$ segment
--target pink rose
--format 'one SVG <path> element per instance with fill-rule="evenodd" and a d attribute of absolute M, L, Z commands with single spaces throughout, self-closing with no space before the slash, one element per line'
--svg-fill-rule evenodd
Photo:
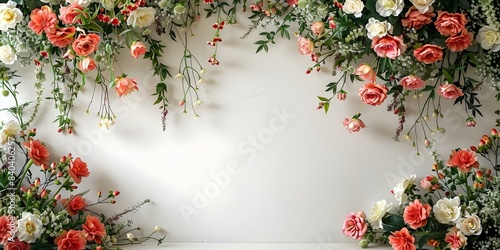
<path fill-rule="evenodd" d="M 357 240 L 361 240 L 367 230 L 367 225 L 364 212 L 356 212 L 358 213 L 351 212 L 345 219 L 342 228 L 344 235 L 351 237 Z"/>
<path fill-rule="evenodd" d="M 31 246 L 29 243 L 19 241 L 18 237 L 17 239 L 16 237 L 14 241 L 10 241 L 5 244 L 4 247 L 5 250 L 30 250 Z"/>
<path fill-rule="evenodd" d="M 461 96 L 463 96 L 463 93 L 461 89 L 457 87 L 453 84 L 445 83 L 446 84 L 442 84 L 439 86 L 437 91 L 439 95 L 440 95 L 447 99 L 455 99 Z"/>
<path fill-rule="evenodd" d="M 145 54 L 146 53 L 146 49 L 145 45 L 141 42 L 135 41 L 131 46 L 131 54 L 134 58 L 138 58 L 140 56 Z"/>
<path fill-rule="evenodd" d="M 82 13 L 83 7 L 81 6 L 76 2 L 64 7 L 60 7 L 60 13 L 59 17 L 61 21 L 65 24 L 72 24 L 77 22 L 79 20 L 75 19 Z"/>
<path fill-rule="evenodd" d="M 419 200 L 416 199 L 414 202 L 410 202 L 410 203 L 404 210 L 403 217 L 405 222 L 413 229 L 417 229 L 426 225 L 427 223 L 427 218 L 429 217 L 432 207 L 428 204 L 421 204 Z"/>
<path fill-rule="evenodd" d="M 459 249 L 467 244 L 467 239 L 463 233 L 457 228 L 456 227 L 452 227 L 449 232 L 445 235 L 445 237 L 444 241 L 448 243 L 450 248 L 454 250 L 458 250 Z"/>
<path fill-rule="evenodd" d="M 450 158 L 447 162 L 447 166 L 453 167 L 457 167 L 459 171 L 463 173 L 467 173 L 471 171 L 472 168 L 479 168 L 479 162 L 477 161 L 476 152 L 465 149 L 461 149 L 457 151 L 452 149 L 451 153 Z"/>
<path fill-rule="evenodd" d="M 81 231 L 79 231 L 71 229 L 72 230 L 66 231 L 65 231 L 54 240 L 58 247 L 58 250 L 84 250 L 86 246 L 87 242 Z"/>
<path fill-rule="evenodd" d="M 311 54 L 314 49 L 314 44 L 310 39 L 299 36 L 298 38 L 298 42 L 299 52 L 301 55 L 310 54 Z"/>
<path fill-rule="evenodd" d="M 411 235 L 407 228 L 403 228 L 399 231 L 395 231 L 388 237 L 389 243 L 392 247 L 395 250 L 416 250 L 416 247 L 414 243 L 415 242 L 415 238 Z"/>
<path fill-rule="evenodd" d="M 417 77 L 414 75 L 410 75 L 403 78 L 399 81 L 399 84 L 404 87 L 403 88 L 411 90 L 416 90 L 422 88 L 424 85 L 425 87 L 425 82 L 421 79 Z"/>
<path fill-rule="evenodd" d="M 355 70 L 355 74 L 361 78 L 361 79 L 372 82 L 375 82 L 376 78 L 376 73 L 370 65 L 366 64 L 362 64 Z"/>
<path fill-rule="evenodd" d="M 447 47 L 451 50 L 450 51 L 456 52 L 460 52 L 466 49 L 472 44 L 473 38 L 473 34 L 468 32 L 467 30 L 464 31 L 459 34 L 461 35 L 454 35 L 447 38 L 445 42 Z"/>
<path fill-rule="evenodd" d="M 138 90 L 136 79 L 134 79 L 123 77 L 117 77 L 115 80 L 116 86 L 115 88 L 119 96 L 125 96 L 137 90 Z"/>
<path fill-rule="evenodd" d="M 414 55 L 417 60 L 426 64 L 429 64 L 442 60 L 443 56 L 442 48 L 436 45 L 429 44 L 425 44 L 419 48 L 414 50 Z"/>
<path fill-rule="evenodd" d="M 377 56 L 385 58 L 386 57 L 391 59 L 395 59 L 400 55 L 406 51 L 407 45 L 405 45 L 401 37 L 395 37 L 388 35 L 385 36 L 380 38 L 381 37 L 374 37 L 372 41 L 372 45 L 371 46 L 377 54 Z"/>
<path fill-rule="evenodd" d="M 447 36 L 455 35 L 466 30 L 465 27 L 468 21 L 465 16 L 464 14 L 458 13 L 449 13 L 445 11 L 438 11 L 438 15 L 437 19 L 434 24 L 436 28 L 442 35 Z"/>
<path fill-rule="evenodd" d="M 437 14 L 433 13 L 434 10 L 432 6 L 430 6 L 427 12 L 423 13 L 420 12 L 415 6 L 411 6 L 405 15 L 405 18 L 401 20 L 402 24 L 404 27 L 413 28 L 417 31 L 425 25 L 432 23 L 432 17 L 433 19 L 436 15 Z"/>
<path fill-rule="evenodd" d="M 95 61 L 90 57 L 87 57 L 80 61 L 78 65 L 80 70 L 85 73 L 89 72 L 97 68 Z"/>
<path fill-rule="evenodd" d="M 362 120 L 357 118 L 353 118 L 351 119 L 345 118 L 343 124 L 350 133 L 355 132 L 359 132 L 361 129 L 366 127 Z"/>
<path fill-rule="evenodd" d="M 433 186 L 432 182 L 435 181 L 436 181 L 434 176 L 430 175 L 428 176 L 427 176 L 420 181 L 420 184 L 423 189 L 430 190 Z"/>
<path fill-rule="evenodd" d="M 75 52 L 78 56 L 87 56 L 92 53 L 96 51 L 98 48 L 100 40 L 99 36 L 95 34 L 90 34 L 86 35 L 80 34 L 77 39 L 73 42 L 72 47 Z"/>
<path fill-rule="evenodd" d="M 311 30 L 315 35 L 319 36 L 323 34 L 324 32 L 325 25 L 324 22 L 318 21 L 317 22 L 313 22 L 311 25 Z"/>
<path fill-rule="evenodd" d="M 386 86 L 375 83 L 366 83 L 364 86 L 359 89 L 358 93 L 364 103 L 374 106 L 381 105 L 387 97 L 387 92 L 388 90 Z"/>

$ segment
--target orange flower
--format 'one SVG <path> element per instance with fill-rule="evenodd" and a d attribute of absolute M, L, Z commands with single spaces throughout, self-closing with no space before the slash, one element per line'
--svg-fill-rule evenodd
<path fill-rule="evenodd" d="M 68 27 L 64 28 L 58 28 L 52 33 L 47 33 L 47 37 L 50 42 L 55 46 L 62 48 L 64 48 L 71 44 L 73 42 L 73 38 L 76 31 L 75 27 Z"/>
<path fill-rule="evenodd" d="M 11 235 L 12 231 L 10 229 L 10 224 L 9 226 L 10 220 L 9 216 L 5 215 L 4 215 L 0 217 L 0 244 L 6 244 L 13 235 Z"/>
<path fill-rule="evenodd" d="M 135 41 L 131 46 L 131 54 L 134 58 L 138 58 L 140 56 L 145 54 L 146 53 L 146 49 L 145 45 L 141 42 Z"/>
<path fill-rule="evenodd" d="M 15 238 L 14 241 L 10 241 L 5 244 L 4 247 L 5 250 L 30 250 L 31 246 L 30 244 L 25 242 L 21 242 L 18 238 Z"/>
<path fill-rule="evenodd" d="M 63 7 L 60 8 L 60 13 L 59 17 L 64 24 L 72 24 L 77 22 L 78 21 L 77 17 L 82 13 L 83 7 L 78 4 L 78 2 L 75 2 L 67 6 Z"/>
<path fill-rule="evenodd" d="M 375 82 L 376 78 L 376 73 L 370 65 L 366 64 L 362 64 L 355 70 L 355 74 L 361 78 L 361 79 L 372 82 Z"/>
<path fill-rule="evenodd" d="M 84 177 L 88 177 L 90 173 L 89 172 L 86 163 L 82 161 L 78 156 L 75 160 L 70 162 L 70 168 L 67 173 L 71 176 L 75 183 L 79 184 L 81 182 L 81 178 Z"/>
<path fill-rule="evenodd" d="M 450 158 L 447 162 L 447 166 L 453 167 L 457 167 L 459 171 L 463 173 L 467 173 L 471 171 L 472 168 L 479 168 L 479 163 L 477 160 L 476 153 L 472 151 L 465 149 L 461 149 L 457 151 L 452 149 L 451 153 Z"/>
<path fill-rule="evenodd" d="M 137 90 L 138 90 L 136 79 L 134 79 L 123 77 L 117 77 L 115 80 L 116 86 L 115 88 L 119 96 L 125 96 Z"/>
<path fill-rule="evenodd" d="M 68 199 L 61 199 L 61 204 L 63 205 L 70 216 L 76 215 L 78 212 L 83 210 L 88 204 L 85 203 L 85 199 L 80 196 L 81 195 L 76 195 L 78 196 L 73 196 Z"/>
<path fill-rule="evenodd" d="M 436 45 L 428 44 L 426 44 L 421 47 L 417 49 L 414 50 L 414 55 L 417 60 L 426 64 L 429 64 L 442 60 L 443 55 L 442 48 Z"/>
<path fill-rule="evenodd" d="M 465 16 L 464 14 L 456 13 L 449 13 L 445 11 L 440 11 L 439 10 L 437 19 L 434 24 L 435 24 L 436 28 L 442 35 L 446 36 L 450 36 L 455 35 L 461 32 L 465 31 L 465 25 L 466 25 L 468 21 Z"/>
<path fill-rule="evenodd" d="M 34 9 L 31 13 L 30 18 L 30 22 L 28 23 L 28 27 L 30 28 L 39 35 L 41 35 L 42 31 L 45 31 L 45 33 L 53 33 L 55 29 L 56 24 L 58 21 L 57 16 L 52 10 L 49 6 L 45 5 L 40 8 Z"/>
<path fill-rule="evenodd" d="M 403 216 L 405 222 L 413 229 L 417 229 L 426 225 L 427 223 L 427 218 L 429 217 L 432 207 L 428 204 L 421 204 L 419 200 L 415 200 L 414 202 L 410 202 L 410 204 L 405 208 Z"/>
<path fill-rule="evenodd" d="M 90 57 L 87 57 L 80 61 L 78 65 L 80 70 L 85 73 L 89 72 L 95 69 L 97 66 L 94 60 Z"/>
<path fill-rule="evenodd" d="M 403 228 L 399 231 L 392 232 L 392 235 L 388 236 L 389 242 L 389 243 L 392 247 L 395 250 L 416 250 L 416 246 L 414 245 L 415 239 L 410 233 L 407 228 Z"/>
<path fill-rule="evenodd" d="M 96 51 L 98 48 L 100 40 L 99 36 L 95 34 L 90 34 L 86 35 L 80 34 L 76 40 L 74 41 L 72 45 L 73 49 L 78 56 L 87 56 L 92 53 Z"/>
<path fill-rule="evenodd" d="M 432 23 L 432 17 L 433 19 L 436 15 L 437 14 L 433 13 L 434 10 L 432 6 L 431 5 L 427 12 L 423 13 L 420 12 L 415 6 L 411 6 L 405 15 L 405 18 L 401 20 L 402 24 L 404 27 L 413 28 L 417 30 L 421 28 L 425 25 Z"/>
<path fill-rule="evenodd" d="M 473 34 L 468 32 L 469 31 L 465 30 L 459 35 L 453 35 L 446 39 L 446 45 L 450 50 L 451 51 L 456 52 L 460 52 L 468 48 L 472 43 L 473 38 Z"/>
<path fill-rule="evenodd" d="M 28 155 L 31 160 L 33 160 L 33 162 L 36 166 L 40 166 L 43 164 L 47 164 L 50 154 L 47 148 L 43 145 L 41 141 L 37 140 L 34 140 L 30 139 L 30 140 L 23 143 L 23 145 L 29 150 Z"/>
<path fill-rule="evenodd" d="M 72 229 L 68 231 L 65 231 L 54 240 L 58 247 L 58 250 L 84 250 L 86 246 L 87 242 L 85 238 L 80 231 L 74 230 Z"/>
<path fill-rule="evenodd" d="M 101 240 L 106 234 L 105 228 L 103 224 L 100 221 L 98 217 L 90 215 L 87 215 L 85 223 L 82 226 L 83 230 L 82 232 L 84 236 L 89 241 L 93 241 L 98 244 L 101 244 Z"/>
<path fill-rule="evenodd" d="M 382 104 L 387 97 L 387 92 L 388 90 L 386 86 L 375 83 L 366 83 L 364 86 L 359 89 L 358 93 L 364 103 L 374 106 L 376 106 Z"/>

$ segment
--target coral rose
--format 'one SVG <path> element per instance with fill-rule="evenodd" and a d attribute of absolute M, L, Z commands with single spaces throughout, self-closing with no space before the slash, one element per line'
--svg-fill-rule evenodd
<path fill-rule="evenodd" d="M 90 215 L 87 215 L 85 222 L 82 226 L 82 233 L 85 238 L 89 241 L 93 241 L 98 244 L 102 244 L 102 238 L 106 235 L 106 231 L 104 226 L 101 222 L 98 217 Z"/>
<path fill-rule="evenodd" d="M 10 223 L 10 219 L 9 216 L 5 215 L 4 215 L 0 217 L 0 244 L 5 244 L 14 236 L 10 233 L 12 233 L 12 231 L 9 224 Z"/>
<path fill-rule="evenodd" d="M 31 246 L 29 243 L 23 242 L 21 241 L 17 238 L 15 238 L 14 241 L 10 241 L 5 244 L 4 246 L 4 250 L 30 250 Z"/>
<path fill-rule="evenodd" d="M 442 48 L 436 45 L 428 44 L 426 44 L 421 47 L 417 49 L 414 50 L 414 55 L 417 60 L 426 64 L 429 64 L 442 60 L 443 55 Z"/>
<path fill-rule="evenodd" d="M 58 247 L 58 250 L 84 250 L 86 247 L 87 242 L 85 238 L 80 231 L 74 230 L 72 229 L 68 231 L 65 231 L 54 240 Z"/>
<path fill-rule="evenodd" d="M 99 36 L 95 34 L 87 34 L 89 35 L 80 34 L 77 39 L 73 42 L 72 47 L 75 52 L 78 56 L 87 56 L 92 53 L 96 51 L 98 48 L 100 40 Z"/>
<path fill-rule="evenodd" d="M 90 57 L 87 57 L 85 58 L 79 62 L 78 67 L 82 72 L 86 73 L 91 71 L 95 69 L 96 69 L 97 66 L 94 60 Z"/>
<path fill-rule="evenodd" d="M 387 97 L 387 92 L 388 90 L 386 86 L 380 84 L 374 83 L 366 83 L 364 86 L 359 89 L 358 93 L 364 103 L 374 106 L 376 106 L 382 104 Z"/>
<path fill-rule="evenodd" d="M 446 84 L 441 84 L 438 88 L 438 94 L 442 96 L 447 99 L 455 99 L 461 96 L 463 96 L 463 93 L 461 89 L 457 87 L 453 84 L 445 83 Z"/>
<path fill-rule="evenodd" d="M 361 79 L 372 82 L 375 82 L 376 78 L 376 73 L 370 65 L 366 64 L 362 64 L 355 70 L 355 74 L 361 78 Z"/>
<path fill-rule="evenodd" d="M 361 240 L 366 232 L 368 226 L 365 219 L 366 216 L 365 216 L 364 212 L 351 212 L 348 216 L 346 216 L 344 223 L 343 221 L 342 229 L 345 236 L 351 237 L 357 240 Z"/>
<path fill-rule="evenodd" d="M 414 243 L 415 242 L 415 238 L 411 235 L 407 228 L 403 228 L 399 231 L 392 232 L 392 235 L 388 236 L 389 242 L 389 243 L 392 247 L 395 250 L 416 250 L 416 247 Z"/>
<path fill-rule="evenodd" d="M 415 90 L 420 89 L 425 86 L 425 82 L 421 79 L 417 77 L 414 75 L 408 75 L 410 76 L 403 77 L 399 82 L 400 85 L 404 87 L 403 88 L 410 90 Z"/>
<path fill-rule="evenodd" d="M 452 149 L 451 153 L 450 158 L 447 162 L 447 166 L 453 167 L 457 167 L 459 171 L 463 173 L 467 173 L 471 171 L 472 168 L 479 168 L 479 163 L 477 160 L 476 153 L 467 149 L 461 149 L 457 151 Z"/>
<path fill-rule="evenodd" d="M 88 177 L 90 173 L 89 172 L 86 163 L 82 161 L 78 156 L 75 160 L 70 162 L 70 168 L 67 173 L 71 176 L 75 183 L 79 184 L 81 181 L 82 177 Z"/>
<path fill-rule="evenodd" d="M 403 41 L 401 37 L 387 35 L 381 38 L 377 37 L 373 38 L 371 46 L 377 54 L 377 56 L 385 58 L 386 57 L 391 59 L 395 59 L 400 55 L 406 51 L 407 46 Z"/>
<path fill-rule="evenodd" d="M 138 90 L 136 79 L 134 79 L 123 77 L 117 77 L 115 80 L 116 85 L 115 88 L 119 96 L 125 96 L 137 90 Z"/>
<path fill-rule="evenodd" d="M 23 144 L 28 150 L 28 155 L 29 157 L 33 162 L 36 166 L 40 166 L 43 164 L 47 164 L 50 154 L 47 148 L 43 145 L 41 141 L 37 140 L 34 140 L 30 139 L 30 140 L 23 143 Z"/>
<path fill-rule="evenodd" d="M 82 13 L 83 7 L 81 6 L 76 2 L 74 2 L 67 6 L 63 7 L 60 8 L 60 13 L 59 17 L 61 21 L 65 24 L 72 24 L 77 22 L 78 21 L 77 17 Z"/>
<path fill-rule="evenodd" d="M 42 31 L 45 31 L 45 33 L 50 33 L 54 32 L 55 28 L 56 25 L 58 21 L 57 16 L 52 10 L 49 6 L 45 5 L 46 6 L 42 6 L 39 10 L 38 8 L 33 10 L 30 15 L 30 22 L 28 23 L 28 27 L 30 28 L 39 35 L 41 35 Z"/>
<path fill-rule="evenodd" d="M 145 45 L 141 42 L 135 41 L 131 46 L 131 54 L 134 58 L 138 58 L 140 56 L 145 54 L 146 53 L 146 49 Z"/>
<path fill-rule="evenodd" d="M 71 44 L 73 42 L 73 38 L 76 31 L 75 27 L 68 27 L 64 28 L 58 28 L 52 33 L 47 33 L 47 37 L 50 42 L 55 46 L 62 48 L 64 48 Z"/>
<path fill-rule="evenodd" d="M 408 206 L 404 209 L 403 217 L 405 222 L 413 229 L 417 229 L 426 225 L 427 223 L 427 219 L 429 216 L 432 209 L 430 205 L 428 204 L 421 204 L 419 200 L 415 200 L 414 202 L 410 202 Z"/>
<path fill-rule="evenodd" d="M 84 209 L 88 204 L 86 203 L 84 198 L 81 197 L 83 196 L 77 195 L 75 196 L 73 196 L 68 199 L 61 199 L 61 202 L 70 216 L 74 216 L 75 215 L 80 211 L 84 210 Z"/>
<path fill-rule="evenodd" d="M 451 51 L 455 52 L 459 52 L 463 51 L 469 47 L 472 43 L 473 39 L 473 34 L 468 32 L 469 31 L 465 30 L 459 35 L 455 35 L 451 36 L 445 40 L 446 45 L 450 50 Z"/>
<path fill-rule="evenodd" d="M 355 132 L 359 132 L 361 129 L 366 127 L 362 120 L 357 118 L 353 118 L 351 119 L 345 118 L 343 124 L 350 133 Z"/>
<path fill-rule="evenodd" d="M 404 18 L 401 20 L 402 24 L 404 27 L 413 28 L 417 31 L 425 25 L 432 23 L 432 18 L 433 18 L 437 15 L 433 12 L 434 10 L 432 6 L 428 7 L 430 8 L 424 13 L 421 13 L 415 6 L 411 6 L 406 13 Z"/>
<path fill-rule="evenodd" d="M 438 11 L 438 15 L 437 19 L 434 24 L 436 28 L 440 33 L 441 34 L 445 36 L 450 36 L 455 35 L 466 30 L 465 25 L 466 25 L 468 21 L 465 16 L 464 14 L 458 13 L 449 13 L 445 11 Z"/>
<path fill-rule="evenodd" d="M 310 39 L 299 36 L 298 39 L 298 43 L 299 53 L 302 55 L 311 54 L 314 49 L 314 44 Z"/>

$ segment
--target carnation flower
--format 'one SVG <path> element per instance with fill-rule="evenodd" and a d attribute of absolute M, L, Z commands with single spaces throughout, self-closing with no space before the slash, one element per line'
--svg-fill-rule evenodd
<path fill-rule="evenodd" d="M 37 238 L 41 237 L 43 227 L 42 222 L 39 218 L 39 216 L 27 212 L 23 212 L 22 214 L 22 218 L 18 220 L 18 226 L 16 234 L 20 241 L 25 241 L 23 242 L 31 243 L 35 242 Z"/>

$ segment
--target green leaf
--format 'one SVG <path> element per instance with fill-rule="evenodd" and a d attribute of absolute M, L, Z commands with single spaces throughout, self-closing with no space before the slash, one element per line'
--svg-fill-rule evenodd
<path fill-rule="evenodd" d="M 330 104 L 331 103 L 327 102 L 325 103 L 324 104 L 324 108 L 325 114 L 327 114 L 329 110 L 330 106 Z"/>
<path fill-rule="evenodd" d="M 366 3 L 366 8 L 372 12 L 375 12 L 376 10 L 376 1 L 378 0 L 367 0 Z"/>
<path fill-rule="evenodd" d="M 318 98 L 320 101 L 327 102 L 329 101 L 329 99 L 324 97 L 318 96 Z"/>
<path fill-rule="evenodd" d="M 395 214 L 391 214 L 382 219 L 382 222 L 383 228 L 389 232 L 399 231 L 400 230 L 404 227 L 405 227 L 405 223 L 403 217 L 400 215 Z"/>

